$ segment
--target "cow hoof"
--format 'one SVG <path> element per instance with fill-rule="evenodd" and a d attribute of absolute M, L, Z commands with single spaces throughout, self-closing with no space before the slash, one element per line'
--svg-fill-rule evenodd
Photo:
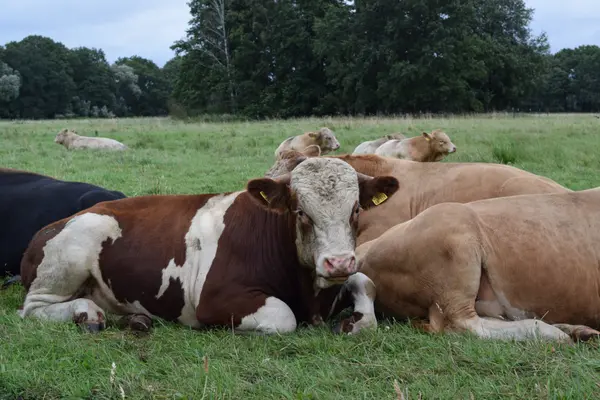
<path fill-rule="evenodd" d="M 142 314 L 132 314 L 122 317 L 119 321 L 119 326 L 122 328 L 128 328 L 133 331 L 140 332 L 148 332 L 152 327 L 152 322 L 151 318 L 146 315 Z"/>
<path fill-rule="evenodd" d="M 596 339 L 600 338 L 600 332 L 596 330 L 587 327 L 576 331 L 573 333 L 572 338 L 575 342 L 579 341 L 586 342 L 592 339 Z"/>
<path fill-rule="evenodd" d="M 83 326 L 88 332 L 93 333 L 97 333 L 104 329 L 104 323 L 100 322 L 88 322 L 83 325 Z"/>
<path fill-rule="evenodd" d="M 129 325 L 130 329 L 135 331 L 142 332 L 149 332 L 152 327 L 152 320 L 148 316 L 141 314 L 137 314 L 130 317 Z"/>
<path fill-rule="evenodd" d="M 332 332 L 335 334 L 340 334 L 344 333 L 346 334 L 350 334 L 352 333 L 354 329 L 354 325 L 355 321 L 353 316 L 350 317 L 346 319 L 345 319 L 334 325 L 333 329 L 332 327 Z"/>

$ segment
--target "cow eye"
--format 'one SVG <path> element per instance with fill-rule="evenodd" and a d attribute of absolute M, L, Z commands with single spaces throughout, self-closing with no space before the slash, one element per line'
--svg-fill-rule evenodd
<path fill-rule="evenodd" d="M 305 215 L 303 211 L 301 210 L 296 210 L 296 212 L 297 216 L 302 217 Z"/>

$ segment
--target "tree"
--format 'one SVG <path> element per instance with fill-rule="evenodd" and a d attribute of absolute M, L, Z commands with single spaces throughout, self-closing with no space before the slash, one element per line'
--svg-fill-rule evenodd
<path fill-rule="evenodd" d="M 92 49 L 84 47 L 80 47 L 71 50 L 70 55 L 70 61 L 73 72 L 73 79 L 75 83 L 77 96 L 73 99 L 73 107 L 76 114 L 87 117 L 90 107 L 96 107 L 100 108 L 105 107 L 109 110 L 114 110 L 116 103 L 116 92 L 117 86 L 114 74 L 105 58 L 104 51 L 97 49 Z"/>
<path fill-rule="evenodd" d="M 68 108 L 76 90 L 76 86 L 72 77 L 73 73 L 71 67 L 69 50 L 63 45 L 48 38 L 36 35 L 31 35 L 18 42 L 7 43 L 2 55 L 3 61 L 21 74 L 21 88 L 19 97 L 11 101 L 9 106 L 15 117 L 38 119 L 43 118 L 52 118 L 58 114 L 63 114 Z"/>
<path fill-rule="evenodd" d="M 116 99 L 115 112 L 117 116 L 129 116 L 131 113 L 131 105 L 137 102 L 142 92 L 138 84 L 138 77 L 135 73 L 132 67 L 124 64 L 114 64 L 110 66 L 113 74 L 116 87 Z"/>
<path fill-rule="evenodd" d="M 134 115 L 144 116 L 167 115 L 167 102 L 169 95 L 169 84 L 162 70 L 153 61 L 137 56 L 133 56 L 126 58 L 121 58 L 116 61 L 115 65 L 124 65 L 130 67 L 137 78 L 137 85 L 140 90 L 139 96 L 136 97 L 136 101 L 131 100 L 127 103 Z"/>
<path fill-rule="evenodd" d="M 4 102 L 5 103 L 15 99 L 19 96 L 19 92 L 21 84 L 20 74 L 16 71 L 11 68 L 6 64 L 0 61 L 0 103 Z"/>

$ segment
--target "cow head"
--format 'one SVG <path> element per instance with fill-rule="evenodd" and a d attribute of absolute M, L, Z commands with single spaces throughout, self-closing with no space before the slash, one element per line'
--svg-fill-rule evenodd
<path fill-rule="evenodd" d="M 452 142 L 449 137 L 446 133 L 440 130 L 435 130 L 431 133 L 423 132 L 422 134 L 423 136 L 429 144 L 434 153 L 439 154 L 447 155 L 447 154 L 456 152 L 456 146 Z"/>
<path fill-rule="evenodd" d="M 73 136 L 76 132 L 65 128 L 60 131 L 56 136 L 54 140 L 55 143 L 62 144 L 66 143 L 69 138 Z"/>
<path fill-rule="evenodd" d="M 333 131 L 325 127 L 321 127 L 318 131 L 314 132 L 309 132 L 308 136 L 313 139 L 315 144 L 319 145 L 322 152 L 324 154 L 330 151 L 339 149 L 340 144 L 335 135 Z"/>
<path fill-rule="evenodd" d="M 290 173 L 275 179 L 264 178 L 251 180 L 248 184 L 248 190 L 252 197 L 265 207 L 281 212 L 290 211 L 295 219 L 296 245 L 299 261 L 303 265 L 315 270 L 317 287 L 325 288 L 337 283 L 343 283 L 348 276 L 358 271 L 354 252 L 358 219 L 361 210 L 377 205 L 395 193 L 398 188 L 398 180 L 390 176 L 372 177 L 357 173 L 350 165 L 343 161 L 333 158 L 308 158 L 299 163 Z"/>

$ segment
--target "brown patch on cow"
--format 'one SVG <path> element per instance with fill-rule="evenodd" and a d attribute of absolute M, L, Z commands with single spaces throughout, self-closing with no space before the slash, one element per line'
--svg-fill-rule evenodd
<path fill-rule="evenodd" d="M 162 283 L 162 272 L 173 258 L 176 265 L 180 267 L 186 262 L 186 249 L 185 236 L 189 230 L 193 218 L 197 212 L 213 195 L 148 196 L 125 199 L 104 206 L 100 205 L 87 211 L 112 216 L 116 218 L 122 231 L 122 237 L 110 244 L 105 242 L 100 255 L 100 264 L 103 281 L 109 286 L 119 301 L 132 303 L 137 300 L 151 313 L 171 322 L 178 318 L 184 305 L 183 291 L 180 280 L 170 278 L 168 288 L 159 299 L 156 298 Z M 164 207 L 159 205 L 164 201 Z M 130 284 L 134 279 L 136 284 Z"/>
<path fill-rule="evenodd" d="M 255 312 L 265 303 L 267 297 L 277 297 L 288 305 L 295 315 L 298 323 L 312 321 L 315 305 L 310 303 L 316 301 L 312 287 L 312 271 L 299 265 L 295 240 L 295 216 L 290 211 L 272 212 L 252 199 L 253 195 L 246 192 L 240 194 L 225 214 L 224 219 L 225 228 L 219 240 L 217 253 L 205 281 L 197 311 L 197 318 L 200 323 L 213 326 L 230 327 L 239 325 L 242 318 Z"/>

